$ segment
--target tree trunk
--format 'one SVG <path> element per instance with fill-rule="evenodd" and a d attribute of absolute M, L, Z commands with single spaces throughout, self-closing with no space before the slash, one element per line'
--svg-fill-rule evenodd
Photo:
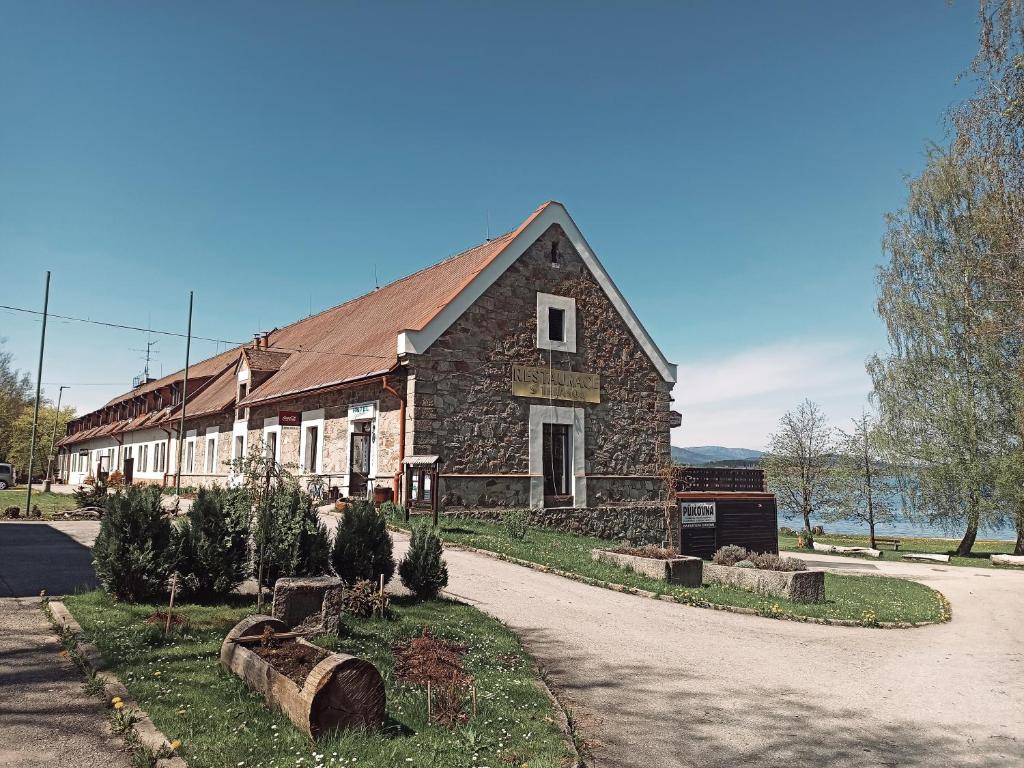
<path fill-rule="evenodd" d="M 977 536 L 979 520 L 978 512 L 974 511 L 968 514 L 968 524 L 967 529 L 956 550 L 955 555 L 963 557 L 969 556 L 974 545 Z"/>
<path fill-rule="evenodd" d="M 1024 513 L 1017 515 L 1016 524 L 1017 538 L 1014 550 L 1014 555 L 1024 555 Z"/>
<path fill-rule="evenodd" d="M 873 515 L 869 511 L 869 547 L 872 549 L 876 549 L 875 534 L 875 523 Z"/>
<path fill-rule="evenodd" d="M 804 531 L 804 547 L 808 549 L 813 549 L 813 540 L 811 534 L 810 511 L 809 507 L 804 507 L 803 511 Z"/>

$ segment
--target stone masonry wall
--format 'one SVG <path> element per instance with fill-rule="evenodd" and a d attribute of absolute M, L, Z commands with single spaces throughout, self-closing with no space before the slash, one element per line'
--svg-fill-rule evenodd
<path fill-rule="evenodd" d="M 359 386 L 315 394 L 297 399 L 250 408 L 248 424 L 248 444 L 252 446 L 263 442 L 264 419 L 278 416 L 279 411 L 310 411 L 324 409 L 324 431 L 321 462 L 323 475 L 331 475 L 330 485 L 338 485 L 347 471 L 349 458 L 348 407 L 353 404 L 376 401 L 378 406 L 376 439 L 377 467 L 376 484 L 391 488 L 393 475 L 399 471 L 399 400 L 382 388 L 380 378 Z M 301 426 L 282 426 L 280 433 L 280 461 L 290 471 L 299 475 Z M 405 384 L 403 377 L 389 377 L 389 385 L 399 392 L 404 392 Z"/>
<path fill-rule="evenodd" d="M 528 509 L 528 525 L 616 541 L 626 541 L 633 546 L 654 545 L 660 546 L 665 539 L 664 510 L 660 505 L 637 503 L 627 505 L 587 508 Z M 446 515 L 500 522 L 509 509 L 499 508 L 469 507 L 447 510 Z"/>
<path fill-rule="evenodd" d="M 559 226 L 555 225 L 542 235 L 423 355 L 413 356 L 409 365 L 416 384 L 410 415 L 413 454 L 440 454 L 443 504 L 528 504 L 529 408 L 531 404 L 580 405 L 585 409 L 585 450 L 588 487 L 605 498 L 656 498 L 658 469 L 670 461 L 669 422 L 671 384 L 664 381 Z M 600 373 L 602 391 L 601 404 L 584 404 L 511 396 L 511 365 L 518 364 Z M 576 353 L 536 349 L 538 291 L 576 299 Z M 552 247 L 557 248 L 559 267 L 551 266 Z"/>

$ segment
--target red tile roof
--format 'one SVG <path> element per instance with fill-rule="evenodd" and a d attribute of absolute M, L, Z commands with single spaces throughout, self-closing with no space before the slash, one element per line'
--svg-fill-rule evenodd
<path fill-rule="evenodd" d="M 269 333 L 268 347 L 238 346 L 188 367 L 190 380 L 207 380 L 188 400 L 186 417 L 217 413 L 233 406 L 236 389 L 234 364 L 243 353 L 251 370 L 274 373 L 253 390 L 242 403 L 248 405 L 275 400 L 388 372 L 397 365 L 397 342 L 400 332 L 422 329 L 455 298 L 551 203 L 544 203 L 516 229 L 364 295 Z M 176 408 L 118 424 L 116 432 L 171 422 L 180 411 Z M 113 398 L 107 406 L 156 390 L 181 379 L 181 370 Z M 67 442 L 79 442 L 94 435 L 92 430 L 71 435 Z"/>

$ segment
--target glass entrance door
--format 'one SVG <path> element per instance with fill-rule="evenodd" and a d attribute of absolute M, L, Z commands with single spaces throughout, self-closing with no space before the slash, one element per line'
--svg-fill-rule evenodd
<path fill-rule="evenodd" d="M 545 506 L 571 506 L 573 501 L 571 465 L 571 441 L 570 426 L 565 424 L 545 424 L 543 426 L 543 462 Z"/>
<path fill-rule="evenodd" d="M 368 480 L 370 472 L 370 458 L 371 422 L 356 422 L 350 441 L 349 496 L 354 498 L 363 497 L 367 494 Z"/>

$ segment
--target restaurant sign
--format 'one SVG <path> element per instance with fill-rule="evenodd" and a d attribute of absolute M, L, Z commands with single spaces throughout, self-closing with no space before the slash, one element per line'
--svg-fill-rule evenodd
<path fill-rule="evenodd" d="M 512 365 L 512 396 L 530 397 L 593 403 L 600 403 L 600 376 L 597 374 L 529 366 Z"/>
<path fill-rule="evenodd" d="M 716 502 L 712 501 L 700 502 L 680 502 L 681 522 L 681 528 L 713 528 L 716 524 Z"/>

